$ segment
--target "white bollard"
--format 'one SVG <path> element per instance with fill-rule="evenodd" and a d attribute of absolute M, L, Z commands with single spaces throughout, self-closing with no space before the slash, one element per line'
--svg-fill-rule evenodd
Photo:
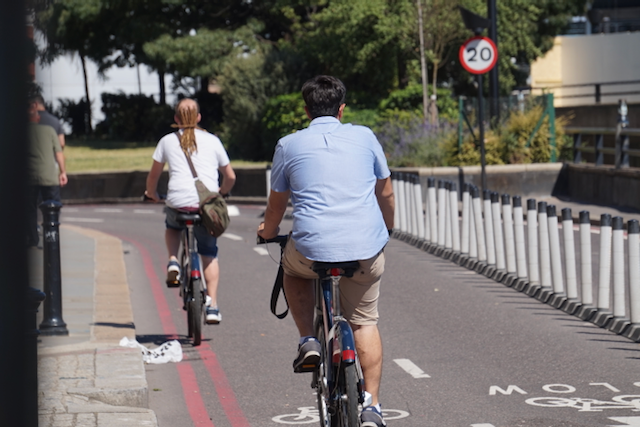
<path fill-rule="evenodd" d="M 610 310 L 610 301 L 611 257 L 611 240 L 612 236 L 611 217 L 609 214 L 602 214 L 600 228 L 600 263 L 599 261 L 600 270 L 598 284 L 598 291 L 597 312 L 592 320 L 592 322 L 601 327 L 605 327 L 606 325 L 613 316 Z"/>
<path fill-rule="evenodd" d="M 495 268 L 496 261 L 495 246 L 493 224 L 492 219 L 491 196 L 491 192 L 488 190 L 483 190 L 483 206 L 484 220 L 485 234 L 487 253 L 487 264 Z"/>
<path fill-rule="evenodd" d="M 405 173 L 398 173 L 398 192 L 397 194 L 399 211 L 396 213 L 399 217 L 399 229 L 403 234 L 407 232 L 407 222 L 405 210 L 406 206 L 404 190 L 404 185 Z"/>
<path fill-rule="evenodd" d="M 435 179 L 432 177 L 428 177 L 428 198 L 429 220 L 430 235 L 431 239 L 430 242 L 435 246 L 438 242 L 438 229 L 437 206 L 437 196 L 435 184 Z"/>
<path fill-rule="evenodd" d="M 479 262 L 486 262 L 487 258 L 487 252 L 486 248 L 485 235 L 483 226 L 481 200 L 480 202 L 479 189 L 474 185 L 472 195 L 472 201 L 474 221 L 474 225 L 477 243 L 477 258 Z"/>
<path fill-rule="evenodd" d="M 527 199 L 527 223 L 528 249 L 528 276 L 529 286 L 527 290 L 528 295 L 533 296 L 538 290 L 540 286 L 539 259 L 538 230 L 537 220 L 536 199 Z"/>
<path fill-rule="evenodd" d="M 546 202 L 538 202 L 538 233 L 539 245 L 540 267 L 540 281 L 541 289 L 537 298 L 544 302 L 546 302 L 552 291 L 551 261 L 550 257 L 549 238 L 547 214 L 547 206 Z"/>
<path fill-rule="evenodd" d="M 524 217 L 521 198 L 520 196 L 513 196 L 514 235 L 516 258 L 516 263 L 517 277 L 523 281 L 527 280 L 528 273 L 527 268 L 526 245 L 524 227 Z"/>
<path fill-rule="evenodd" d="M 576 316 L 586 321 L 590 320 L 597 310 L 594 306 L 593 292 L 592 269 L 591 231 L 590 215 L 588 211 L 580 211 L 579 216 L 580 254 L 581 274 L 581 301 L 582 305 L 576 314 Z"/>
<path fill-rule="evenodd" d="M 413 180 L 414 202 L 414 215 L 416 219 L 416 237 L 424 241 L 425 237 L 424 218 L 423 207 L 422 193 L 419 176 L 414 176 Z"/>
<path fill-rule="evenodd" d="M 566 287 L 567 291 L 567 303 L 563 310 L 570 314 L 574 314 L 579 306 L 577 282 L 574 236 L 572 212 L 570 208 L 564 208 L 562 211 L 562 219 L 563 235 L 565 262 Z"/>
<path fill-rule="evenodd" d="M 444 201 L 446 209 L 445 210 L 446 219 L 445 222 L 445 247 L 448 251 L 449 255 L 452 248 L 452 216 L 450 203 L 450 199 L 451 187 L 452 183 L 449 181 L 445 181 L 445 196 Z"/>
<path fill-rule="evenodd" d="M 626 315 L 625 272 L 624 235 L 624 225 L 622 217 L 617 216 L 612 219 L 612 250 L 613 272 L 613 319 L 607 326 L 608 329 L 619 334 L 623 332 L 630 323 Z"/>
<path fill-rule="evenodd" d="M 559 235 L 558 218 L 555 205 L 547 205 L 547 217 L 549 237 L 549 244 L 552 276 L 553 294 L 550 298 L 549 304 L 558 309 L 562 308 L 566 301 L 566 295 L 564 287 L 562 261 Z"/>
<path fill-rule="evenodd" d="M 508 274 L 514 277 L 517 272 L 514 232 L 513 215 L 510 195 L 506 194 L 501 195 L 502 205 L 502 210 L 504 233 L 506 264 L 507 275 Z M 522 213 L 521 208 L 519 213 Z"/>
<path fill-rule="evenodd" d="M 399 198 L 398 177 L 399 173 L 392 173 L 392 186 L 395 197 L 394 198 L 395 215 L 394 216 L 394 230 L 400 230 Z"/>
<path fill-rule="evenodd" d="M 506 269 L 505 250 L 503 234 L 503 228 L 501 214 L 499 193 L 493 192 L 491 195 L 491 205 L 495 247 L 496 255 L 496 267 L 501 273 L 494 278 L 500 282 Z"/>
<path fill-rule="evenodd" d="M 458 209 L 458 196 L 457 187 L 455 183 L 450 183 L 450 191 L 449 195 L 450 199 L 450 211 L 452 238 L 452 250 L 459 253 L 461 248 L 460 239 L 460 231 Z"/>
<path fill-rule="evenodd" d="M 271 165 L 267 165 L 266 168 L 265 172 L 266 186 L 266 196 L 269 197 L 271 192 L 271 169 L 272 169 Z"/>
<path fill-rule="evenodd" d="M 627 241 L 628 245 L 629 281 L 630 305 L 630 316 L 631 324 L 629 328 L 624 332 L 624 336 L 640 343 L 640 226 L 638 220 L 630 220 L 627 227 L 628 233 L 628 237 Z"/>
<path fill-rule="evenodd" d="M 469 257 L 475 260 L 479 259 L 478 258 L 478 246 L 473 207 L 471 187 L 470 186 L 469 199 Z"/>
<path fill-rule="evenodd" d="M 408 224 L 409 234 L 410 237 L 413 238 L 417 236 L 417 222 L 415 206 L 416 202 L 414 193 L 413 186 L 414 175 L 408 173 L 405 177 L 405 196 L 407 203 L 406 208 Z"/>
<path fill-rule="evenodd" d="M 444 248 L 446 240 L 445 232 L 446 224 L 446 195 L 445 182 L 442 180 L 438 180 L 438 195 L 437 199 L 438 217 L 438 247 Z"/>
<path fill-rule="evenodd" d="M 470 214 L 471 212 L 470 205 L 469 184 L 464 182 L 462 193 L 462 219 L 461 242 L 461 253 L 464 255 L 468 255 L 470 250 Z"/>

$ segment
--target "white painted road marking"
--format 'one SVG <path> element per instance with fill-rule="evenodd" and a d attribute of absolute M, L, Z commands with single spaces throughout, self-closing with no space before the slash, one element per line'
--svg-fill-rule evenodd
<path fill-rule="evenodd" d="M 227 205 L 228 214 L 230 217 L 239 216 L 240 216 L 240 213 L 238 208 L 234 205 Z"/>
<path fill-rule="evenodd" d="M 640 417 L 609 417 L 609 419 L 620 423 L 624 423 L 626 424 L 615 425 L 611 425 L 607 427 L 624 427 L 622 426 L 640 427 Z"/>
<path fill-rule="evenodd" d="M 472 424 L 471 427 L 495 427 L 491 424 Z"/>
<path fill-rule="evenodd" d="M 157 212 L 155 210 L 147 209 L 134 209 L 134 214 L 153 214 Z"/>
<path fill-rule="evenodd" d="M 243 240 L 244 239 L 240 236 L 230 233 L 226 233 L 221 236 L 222 237 L 224 237 L 230 239 L 230 240 L 239 241 Z"/>
<path fill-rule="evenodd" d="M 260 255 L 269 255 L 269 254 L 268 250 L 262 247 L 254 247 L 253 249 Z"/>
<path fill-rule="evenodd" d="M 94 211 L 98 213 L 120 213 L 124 211 L 122 209 L 114 208 L 96 208 Z"/>
<path fill-rule="evenodd" d="M 429 378 L 431 377 L 427 374 L 412 362 L 408 359 L 394 359 L 394 362 L 400 366 L 404 370 L 415 378 Z"/>
<path fill-rule="evenodd" d="M 84 218 L 66 217 L 66 215 L 63 219 L 64 222 L 70 222 L 91 223 L 100 223 L 104 222 L 104 219 L 100 218 Z"/>

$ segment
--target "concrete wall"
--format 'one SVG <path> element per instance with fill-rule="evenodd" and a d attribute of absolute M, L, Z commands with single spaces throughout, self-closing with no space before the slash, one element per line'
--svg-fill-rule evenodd
<path fill-rule="evenodd" d="M 565 168 L 565 175 L 567 192 L 573 200 L 603 205 L 611 205 L 625 207 L 640 210 L 640 169 L 636 168 L 622 169 L 616 169 L 609 166 L 600 166 L 567 164 Z"/>
<path fill-rule="evenodd" d="M 531 86 L 535 88 L 621 81 L 637 81 L 640 67 L 640 56 L 637 49 L 640 44 L 640 32 L 628 33 L 600 34 L 573 36 L 560 36 L 555 38 L 554 47 L 541 58 L 535 61 L 531 67 Z M 563 107 L 585 105 L 595 105 L 595 86 L 584 87 L 553 89 L 556 107 Z M 619 98 L 626 98 L 628 103 L 640 103 L 640 84 L 603 86 L 601 104 L 617 104 Z M 637 92 L 632 95 L 606 95 L 606 93 L 622 93 Z M 594 96 L 572 98 L 568 95 L 589 94 Z M 539 90 L 533 94 L 540 94 Z"/>

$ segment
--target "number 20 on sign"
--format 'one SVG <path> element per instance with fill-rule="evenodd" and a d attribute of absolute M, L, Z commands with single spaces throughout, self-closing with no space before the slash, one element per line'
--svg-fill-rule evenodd
<path fill-rule="evenodd" d="M 497 47 L 491 39 L 481 36 L 477 36 L 467 40 L 461 47 L 459 53 L 459 58 L 463 67 L 469 72 L 473 74 L 483 74 L 491 70 L 497 62 L 498 54 Z"/>

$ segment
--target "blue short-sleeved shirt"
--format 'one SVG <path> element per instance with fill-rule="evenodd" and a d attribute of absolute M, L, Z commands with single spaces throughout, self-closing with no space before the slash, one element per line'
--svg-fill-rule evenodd
<path fill-rule="evenodd" d="M 315 261 L 335 262 L 367 259 L 376 255 L 386 244 L 389 237 L 375 193 L 376 180 L 389 177 L 390 173 L 382 148 L 372 131 L 367 127 L 341 123 L 337 118 L 327 116 L 314 119 L 308 128 L 282 138 L 276 146 L 271 173 L 271 186 L 273 191 L 280 192 L 290 190 L 293 207 L 293 225 L 292 236 L 296 243 L 296 248 L 306 257 Z"/>

